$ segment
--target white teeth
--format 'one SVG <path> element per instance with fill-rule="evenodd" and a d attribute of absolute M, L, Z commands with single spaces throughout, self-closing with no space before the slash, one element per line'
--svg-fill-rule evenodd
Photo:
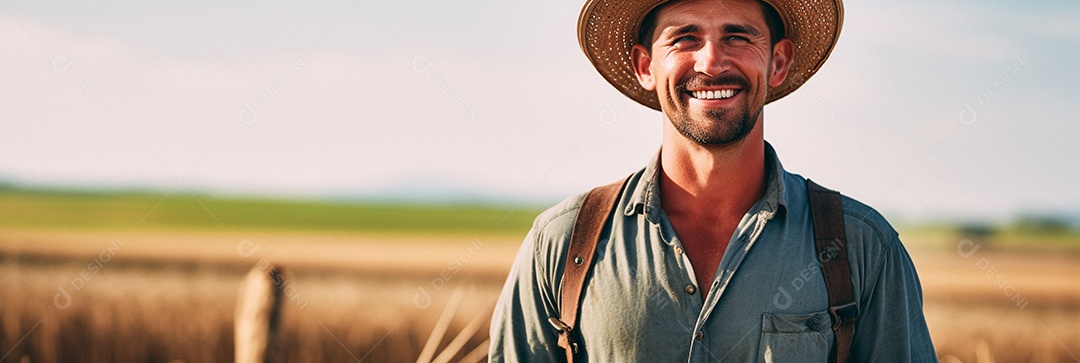
<path fill-rule="evenodd" d="M 694 98 L 710 100 L 720 99 L 724 99 L 733 97 L 735 93 L 735 89 L 728 89 L 726 90 L 704 91 L 695 91 L 691 93 Z"/>

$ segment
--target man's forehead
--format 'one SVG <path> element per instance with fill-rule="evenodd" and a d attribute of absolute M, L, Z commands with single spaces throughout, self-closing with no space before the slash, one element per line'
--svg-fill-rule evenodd
<path fill-rule="evenodd" d="M 714 22 L 719 22 L 751 24 L 764 23 L 764 15 L 761 9 L 762 3 L 757 0 L 676 0 L 663 4 L 657 11 L 656 25 L 660 29 L 675 26 L 681 26 L 689 24 L 704 24 Z"/>

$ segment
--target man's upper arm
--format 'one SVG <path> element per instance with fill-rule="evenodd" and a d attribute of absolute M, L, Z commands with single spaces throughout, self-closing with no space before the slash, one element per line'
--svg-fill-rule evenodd
<path fill-rule="evenodd" d="M 850 357 L 852 362 L 886 361 L 891 362 L 936 362 L 937 358 L 926 324 L 923 312 L 921 284 L 910 257 L 901 243 L 897 234 L 877 213 L 871 210 L 870 215 L 864 214 L 855 218 L 848 214 L 847 223 L 855 222 L 856 228 L 848 227 L 849 241 L 855 239 L 861 246 L 863 260 L 858 268 L 863 269 L 857 290 L 861 290 L 859 300 L 860 310 Z"/>
<path fill-rule="evenodd" d="M 538 217 L 519 250 L 495 308 L 491 322 L 489 358 L 490 362 L 556 362 L 565 360 L 565 353 L 557 344 L 558 338 L 557 331 L 547 322 L 550 317 L 559 316 L 557 295 L 561 277 L 562 262 L 565 257 L 566 244 L 576 213 L 571 199 L 550 209 Z"/>

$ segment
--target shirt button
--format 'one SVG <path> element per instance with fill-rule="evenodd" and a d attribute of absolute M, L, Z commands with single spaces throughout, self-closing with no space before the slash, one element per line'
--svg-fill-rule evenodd
<path fill-rule="evenodd" d="M 819 322 L 817 318 L 816 317 L 812 317 L 808 320 L 807 324 L 810 329 L 816 331 L 819 327 Z"/>
<path fill-rule="evenodd" d="M 704 332 L 699 330 L 696 334 L 695 338 L 697 341 L 701 341 L 702 340 L 704 335 L 703 333 Z"/>
<path fill-rule="evenodd" d="M 690 295 L 691 295 L 695 294 L 696 290 L 696 287 L 691 284 L 688 284 L 685 288 L 685 292 Z"/>

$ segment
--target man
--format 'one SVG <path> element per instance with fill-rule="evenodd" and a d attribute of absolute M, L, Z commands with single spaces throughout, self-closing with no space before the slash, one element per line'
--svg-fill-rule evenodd
<path fill-rule="evenodd" d="M 763 140 L 763 106 L 794 91 L 822 65 L 836 42 L 842 21 L 841 0 L 706 0 L 650 1 L 588 0 L 579 19 L 579 41 L 588 58 L 608 81 L 633 100 L 663 113 L 662 150 L 645 169 L 632 175 L 622 188 L 602 232 L 580 302 L 576 325 L 569 329 L 575 360 L 605 362 L 753 362 L 827 362 L 837 340 L 827 287 L 816 247 L 805 178 L 785 171 L 771 146 Z M 891 226 L 874 209 L 844 196 L 842 202 L 851 295 L 857 311 L 852 342 L 846 350 L 851 362 L 914 362 L 937 361 L 922 312 L 921 288 L 912 262 Z M 579 194 L 540 214 L 522 245 L 491 320 L 491 361 L 562 361 L 568 359 L 559 342 L 560 295 L 569 240 L 583 196 Z"/>

